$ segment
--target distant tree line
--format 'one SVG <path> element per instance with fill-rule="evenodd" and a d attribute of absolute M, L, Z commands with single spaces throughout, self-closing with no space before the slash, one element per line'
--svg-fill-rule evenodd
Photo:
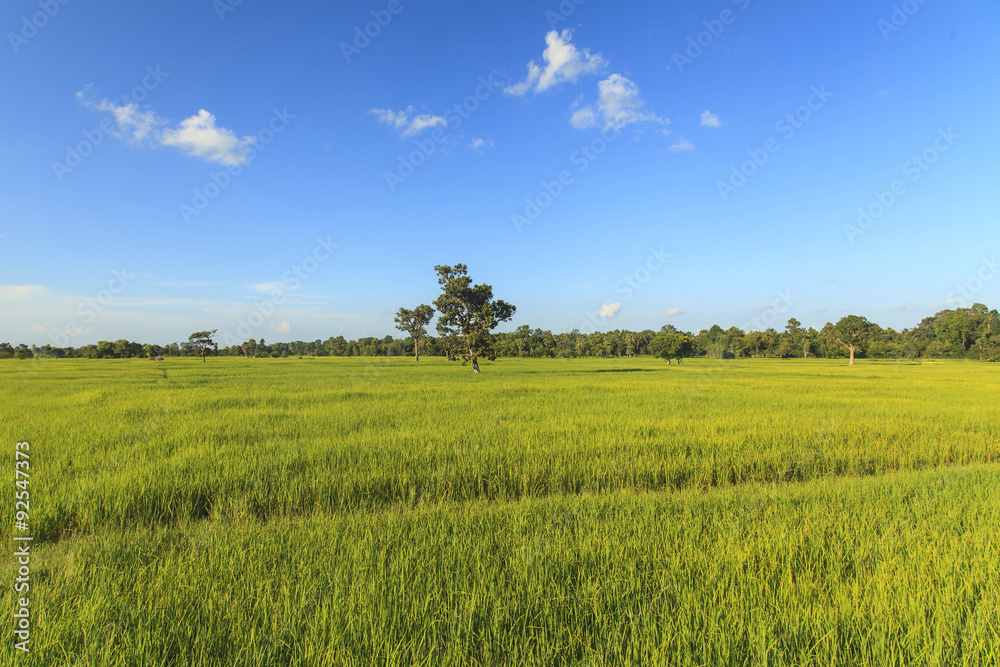
<path fill-rule="evenodd" d="M 922 320 L 916 327 L 899 331 L 883 327 L 852 314 L 819 329 L 805 328 L 792 317 L 783 330 L 745 331 L 736 327 L 725 329 L 716 325 L 693 334 L 666 324 L 661 330 L 555 333 L 522 325 L 513 332 L 492 334 L 492 351 L 499 357 L 550 358 L 660 356 L 665 358 L 704 357 L 723 359 L 752 357 L 791 358 L 849 358 L 853 349 L 856 358 L 881 359 L 972 359 L 1000 362 L 1000 314 L 978 303 L 971 307 L 943 310 Z M 233 356 L 279 358 L 298 356 L 415 356 L 414 337 L 398 338 L 388 336 L 349 340 L 341 335 L 324 340 L 266 343 L 263 338 L 227 347 L 206 344 L 204 337 L 168 345 L 142 344 L 125 340 L 104 341 L 75 348 L 0 344 L 0 358 L 133 358 L 157 356 Z M 416 338 L 423 356 L 456 356 L 454 337 L 421 335 Z"/>

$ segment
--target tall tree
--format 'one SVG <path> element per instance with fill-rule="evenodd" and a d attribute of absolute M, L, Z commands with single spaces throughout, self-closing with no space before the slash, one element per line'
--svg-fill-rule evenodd
<path fill-rule="evenodd" d="M 185 344 L 186 348 L 199 353 L 203 361 L 206 361 L 205 356 L 208 349 L 213 347 L 217 347 L 213 340 L 213 336 L 216 334 L 217 330 L 194 332 Z"/>
<path fill-rule="evenodd" d="M 850 351 L 850 365 L 855 365 L 856 352 L 861 350 L 872 332 L 873 326 L 864 316 L 848 315 L 841 319 L 833 327 L 833 334 L 838 343 Z"/>
<path fill-rule="evenodd" d="M 415 361 L 419 361 L 419 351 L 420 339 L 427 335 L 426 327 L 430 322 L 435 312 L 431 306 L 425 304 L 421 304 L 413 310 L 409 310 L 404 308 L 400 308 L 395 317 L 396 328 L 409 334 L 413 340 L 415 357 Z"/>
<path fill-rule="evenodd" d="M 472 280 L 467 274 L 467 266 L 462 263 L 454 266 L 442 265 L 434 266 L 443 292 L 433 303 L 440 314 L 437 324 L 437 331 L 446 341 L 449 359 L 454 358 L 462 359 L 463 363 L 471 362 L 474 373 L 479 373 L 478 358 L 483 357 L 494 361 L 496 357 L 492 332 L 501 322 L 510 321 L 516 310 L 515 306 L 493 298 L 492 286 L 485 284 L 473 285 Z"/>

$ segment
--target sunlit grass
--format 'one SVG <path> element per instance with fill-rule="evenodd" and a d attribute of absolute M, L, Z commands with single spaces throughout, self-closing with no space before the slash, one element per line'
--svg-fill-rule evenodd
<path fill-rule="evenodd" d="M 13 471 L 13 442 L 31 441 L 32 513 L 38 584 L 34 640 L 41 664 L 873 664 L 994 664 L 998 655 L 999 420 L 1000 368 L 975 363 L 847 364 L 820 360 L 688 361 L 678 368 L 656 360 L 506 360 L 484 366 L 482 376 L 439 359 L 321 359 L 219 360 L 1 362 L 2 461 Z M 1 505 L 13 515 L 13 485 Z M 2 612 L 9 618 L 14 601 L 5 593 Z M 9 555 L 10 521 L 0 537 Z"/>

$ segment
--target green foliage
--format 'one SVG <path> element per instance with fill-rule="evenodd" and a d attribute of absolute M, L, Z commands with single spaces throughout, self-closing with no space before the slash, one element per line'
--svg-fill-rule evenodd
<path fill-rule="evenodd" d="M 446 339 L 445 344 L 449 358 L 456 358 L 471 362 L 475 372 L 479 372 L 478 357 L 496 360 L 496 353 L 492 332 L 500 323 L 511 320 L 516 310 L 515 306 L 493 298 L 492 286 L 485 284 L 473 285 L 464 263 L 453 266 L 439 265 L 435 267 L 443 293 L 433 302 L 440 314 L 437 325 L 438 333 Z"/>
<path fill-rule="evenodd" d="M 202 331 L 191 334 L 187 342 L 183 344 L 184 349 L 199 356 L 205 361 L 205 355 L 208 350 L 213 348 L 217 349 L 217 345 L 212 338 L 217 332 L 217 330 L 210 331 Z"/>
<path fill-rule="evenodd" d="M 649 347 L 651 353 L 655 356 L 665 360 L 670 363 L 671 359 L 677 359 L 679 363 L 682 363 L 684 357 L 690 357 L 693 352 L 693 341 L 689 335 L 678 333 L 669 333 L 661 332 L 654 338 Z"/>
<path fill-rule="evenodd" d="M 412 310 L 400 308 L 395 317 L 396 328 L 410 334 L 413 341 L 415 358 L 419 361 L 419 349 L 421 339 L 427 335 L 426 327 L 432 319 L 435 311 L 432 307 L 425 304 L 423 304 Z"/>
<path fill-rule="evenodd" d="M 855 357 L 878 359 L 922 359 L 962 358 L 1000 361 L 1000 314 L 976 303 L 972 308 L 945 310 L 922 321 L 916 328 L 899 331 L 882 328 L 872 323 L 862 345 L 855 345 Z M 746 332 L 734 326 L 726 330 L 716 325 L 692 335 L 668 324 L 666 333 L 683 333 L 692 338 L 693 356 L 721 359 L 732 359 L 747 356 L 779 356 L 783 358 L 819 357 L 837 359 L 848 357 L 851 350 L 839 342 L 834 325 L 829 323 L 820 331 L 804 328 L 792 317 L 784 331 Z M 567 358 L 576 357 L 597 358 L 647 356 L 657 332 L 616 330 L 586 334 L 576 331 L 555 333 L 521 324 L 514 332 L 492 332 L 490 342 L 497 357 Z M 264 343 L 252 340 L 218 350 L 221 356 L 277 357 L 286 356 L 404 356 L 415 352 L 413 344 L 405 339 L 366 337 L 355 340 L 336 335 L 325 340 Z M 201 351 L 175 343 L 168 345 L 142 344 L 120 340 L 115 342 L 102 341 L 77 348 L 0 344 L 0 359 L 41 357 L 46 358 L 129 358 L 143 356 L 180 356 L 184 354 L 200 355 Z M 422 335 L 420 348 L 427 356 L 444 356 L 457 345 L 457 338 L 448 339 Z"/>

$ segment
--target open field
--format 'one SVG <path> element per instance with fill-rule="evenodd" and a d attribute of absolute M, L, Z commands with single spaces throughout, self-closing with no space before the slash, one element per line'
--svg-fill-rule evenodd
<path fill-rule="evenodd" d="M 986 665 L 1000 662 L 1000 366 L 974 363 L 909 363 L 800 360 L 690 361 L 669 368 L 658 359 L 508 360 L 484 365 L 482 376 L 439 359 L 368 358 L 263 360 L 209 359 L 0 362 L 1 459 L 13 478 L 15 441 L 30 441 L 33 656 L 39 665 L 500 664 L 868 664 Z M 4 576 L 13 582 L 12 521 L 2 527 Z M 0 614 L 10 620 L 15 603 L 5 582 Z M 14 516 L 14 485 L 1 495 L 5 516 Z"/>

